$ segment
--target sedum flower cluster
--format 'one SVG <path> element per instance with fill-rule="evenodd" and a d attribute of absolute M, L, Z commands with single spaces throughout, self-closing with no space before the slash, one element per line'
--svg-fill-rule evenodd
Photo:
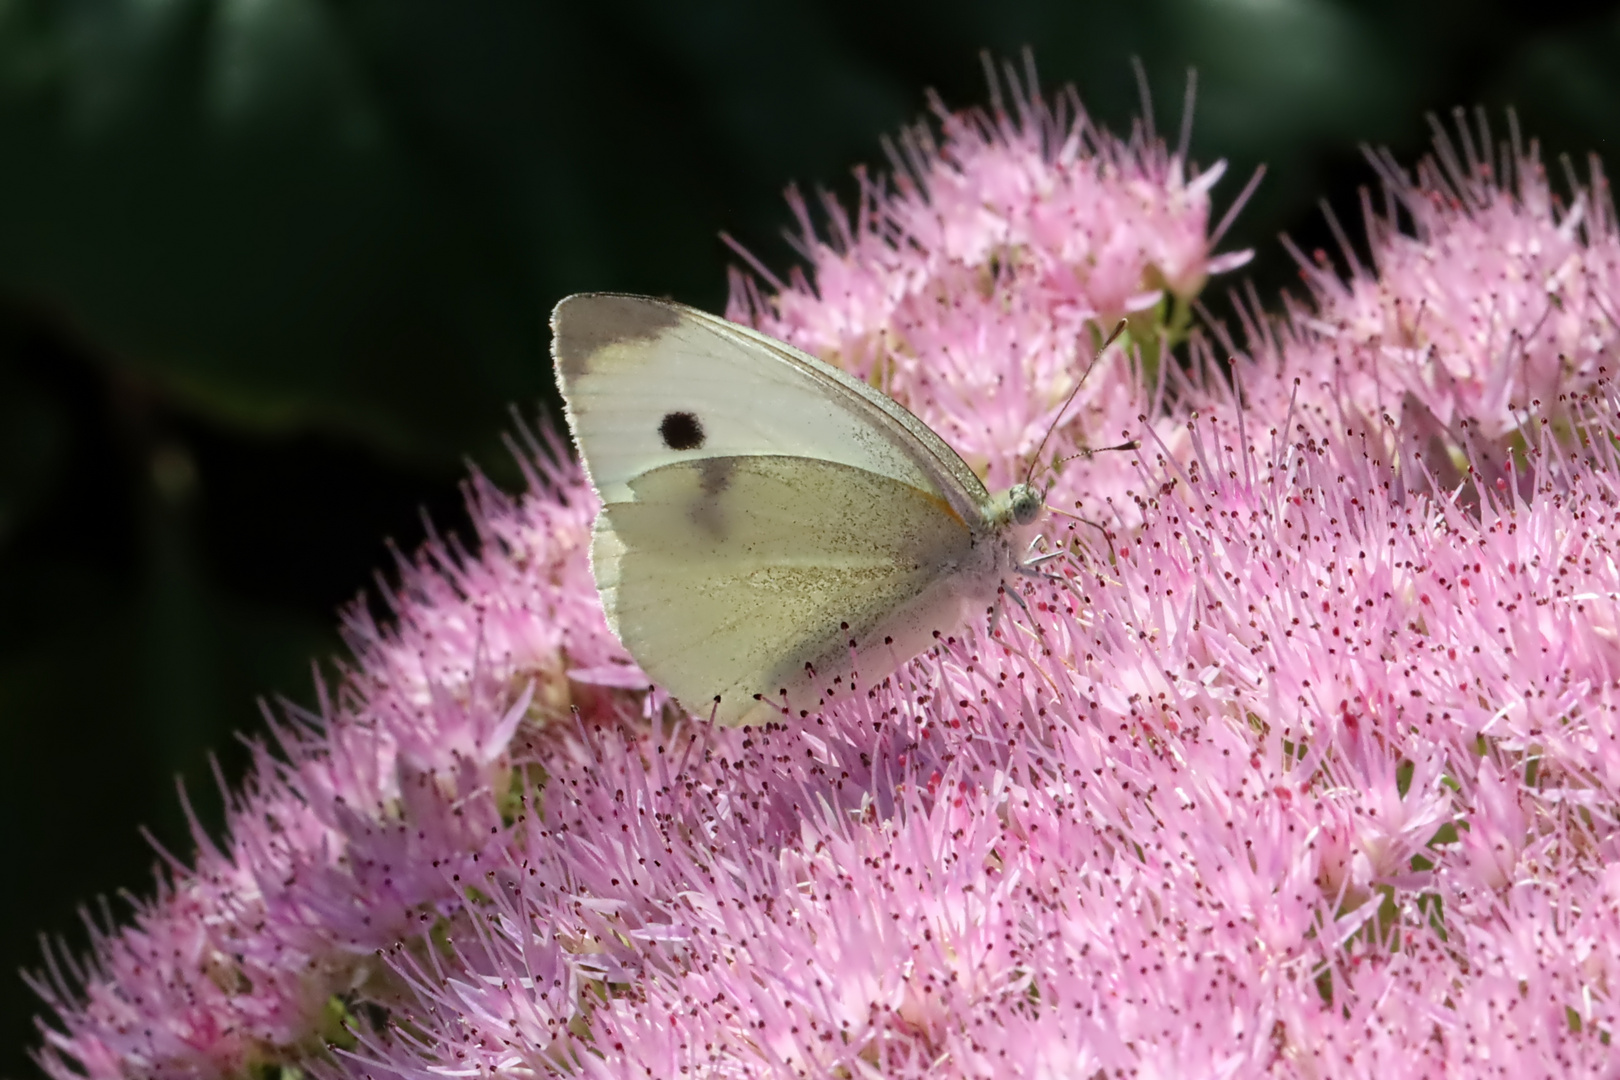
<path fill-rule="evenodd" d="M 903 400 L 998 486 L 1033 468 L 1049 489 L 1042 569 L 993 627 L 962 627 L 865 695 L 804 721 L 726 731 L 686 717 L 641 679 L 605 625 L 585 561 L 595 497 L 549 427 L 517 448 L 531 481 L 520 497 L 469 481 L 477 544 L 435 538 L 398 569 L 390 622 L 349 614 L 350 666 L 312 713 L 286 707 L 232 802 L 228 837 L 165 865 L 158 889 L 121 924 L 98 919 L 88 957 L 55 951 L 33 981 L 50 1008 L 38 1059 L 55 1080 L 292 1076 L 426 1080 L 448 1077 L 1227 1077 L 1614 1076 L 1620 980 L 1620 420 L 1612 394 L 1620 246 L 1601 174 L 1560 202 L 1528 147 L 1464 127 L 1410 177 L 1386 158 L 1365 220 L 1372 265 L 1301 257 L 1311 293 L 1274 316 L 1244 305 L 1236 332 L 1192 314 L 1207 277 L 1242 261 L 1219 253 L 1207 172 L 1142 126 L 1124 140 L 1093 127 L 1074 100 L 1010 80 L 1010 97 L 906 133 L 889 182 L 865 177 L 853 211 L 829 201 L 820 227 L 798 200 L 808 272 L 787 282 L 736 278 L 730 314 L 858 372 Z M 1087 455 L 1124 438 L 1139 449 Z"/>

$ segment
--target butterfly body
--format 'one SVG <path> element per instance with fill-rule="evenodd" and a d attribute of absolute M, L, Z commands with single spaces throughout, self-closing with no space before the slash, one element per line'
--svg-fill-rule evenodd
<path fill-rule="evenodd" d="M 869 685 L 993 602 L 1003 580 L 1019 569 L 1014 534 L 1039 511 L 1039 498 L 1022 486 L 993 499 L 967 465 L 920 421 L 872 388 L 782 343 L 711 315 L 665 301 L 608 294 L 583 294 L 562 300 L 553 315 L 554 351 L 568 418 L 588 474 L 603 503 L 593 534 L 592 568 L 611 627 L 650 678 L 669 689 L 688 711 L 726 723 L 750 723 L 813 711 L 852 687 L 852 676 Z"/>

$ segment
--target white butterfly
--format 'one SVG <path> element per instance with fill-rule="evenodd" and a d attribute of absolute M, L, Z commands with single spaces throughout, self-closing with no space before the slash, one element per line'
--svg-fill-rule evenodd
<path fill-rule="evenodd" d="M 676 303 L 631 295 L 581 294 L 562 299 L 552 314 L 553 355 L 570 426 L 590 480 L 603 501 L 592 543 L 592 569 L 611 626 L 635 661 L 691 712 L 727 724 L 758 723 L 813 711 L 850 688 L 852 674 L 871 684 L 932 644 L 933 637 L 992 605 L 1005 576 L 1024 570 L 1015 552 L 1015 530 L 1039 516 L 1043 497 L 1025 483 L 992 497 L 972 470 L 934 432 L 900 405 L 859 380 L 758 332 Z"/>

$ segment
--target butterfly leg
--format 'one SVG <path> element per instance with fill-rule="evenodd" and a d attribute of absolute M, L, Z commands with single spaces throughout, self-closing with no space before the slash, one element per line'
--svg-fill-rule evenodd
<path fill-rule="evenodd" d="M 1021 576 L 1034 579 L 1060 583 L 1066 580 L 1060 575 L 1056 575 L 1043 572 L 1038 567 L 1048 561 L 1066 554 L 1060 551 L 1045 554 L 1015 567 L 1015 572 Z M 1018 603 L 1023 603 L 1020 597 Z"/>
<path fill-rule="evenodd" d="M 998 603 L 991 608 L 991 634 L 995 636 L 997 621 L 1002 608 L 1000 598 L 1004 596 L 1009 598 L 1020 607 L 1028 618 L 1027 623 L 1033 631 L 1033 637 L 1044 643 L 1047 642 L 1046 630 L 1040 618 L 1036 617 L 1027 602 L 1017 587 L 1009 587 L 1004 581 L 998 595 Z M 1067 584 L 1067 579 L 1058 576 L 1027 569 L 1021 566 L 1017 568 L 1021 576 Z M 1009 649 L 1015 646 L 1004 642 Z"/>
<path fill-rule="evenodd" d="M 1010 598 L 1021 607 L 1027 616 L 1029 608 L 1022 596 L 1017 591 L 1008 588 L 1004 581 L 998 589 L 996 601 L 988 607 L 987 612 L 990 618 L 989 625 L 989 633 L 992 638 L 996 637 L 999 631 L 1004 598 Z"/>
<path fill-rule="evenodd" d="M 1110 565 L 1117 565 L 1117 555 L 1113 543 L 1113 534 L 1102 524 L 1077 514 L 1059 510 L 1053 512 L 1097 529 L 1100 532 L 1108 545 Z"/>

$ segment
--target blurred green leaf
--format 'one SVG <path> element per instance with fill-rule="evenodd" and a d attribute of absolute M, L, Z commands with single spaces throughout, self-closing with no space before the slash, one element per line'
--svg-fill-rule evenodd
<path fill-rule="evenodd" d="M 1615 103 L 1620 97 L 1620 16 L 1609 10 L 1525 42 L 1510 62 L 1492 74 L 1487 97 L 1492 105 L 1511 105 L 1517 110 L 1524 133 L 1541 141 L 1553 155 L 1568 154 L 1575 158 L 1584 174 L 1584 156 L 1595 152 L 1611 158 L 1620 147 L 1620 124 L 1616 120 Z"/>
<path fill-rule="evenodd" d="M 179 405 L 234 425 L 271 429 L 313 424 L 344 430 L 398 453 L 448 458 L 487 440 L 505 400 L 536 397 L 546 385 L 537 334 L 488 341 L 489 312 L 458 310 L 457 295 L 499 293 L 511 304 L 519 291 L 504 284 L 421 182 L 391 116 L 326 6 L 298 0 L 30 5 L 27 34 L 0 34 L 0 70 L 29 73 L 6 80 L 0 107 L 0 275 L 12 291 L 62 321 L 111 364 L 126 366 Z"/>
<path fill-rule="evenodd" d="M 39 504 L 57 479 L 68 435 L 63 418 L 50 397 L 14 371 L 0 364 L 0 553 L 4 552 L 7 542 Z"/>

